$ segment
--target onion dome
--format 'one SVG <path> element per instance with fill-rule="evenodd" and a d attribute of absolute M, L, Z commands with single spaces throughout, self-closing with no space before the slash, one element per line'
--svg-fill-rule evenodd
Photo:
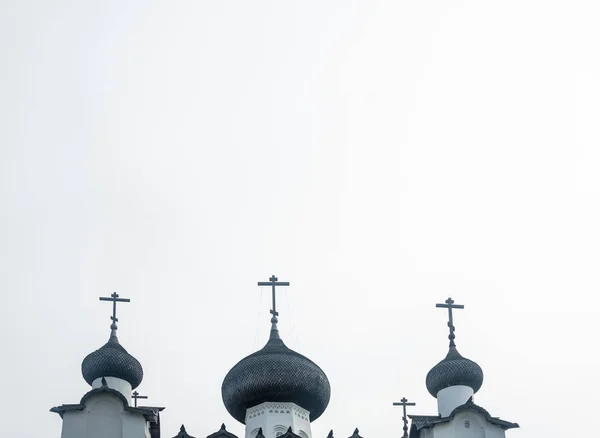
<path fill-rule="evenodd" d="M 121 346 L 116 335 L 116 324 L 113 324 L 110 337 L 107 343 L 97 350 L 91 353 L 84 358 L 81 368 L 83 377 L 87 383 L 91 385 L 93 381 L 100 377 L 113 377 L 122 379 L 130 383 L 133 389 L 139 386 L 143 377 L 143 370 L 139 361 L 127 352 L 125 348 Z"/>
<path fill-rule="evenodd" d="M 231 415 L 241 423 L 245 423 L 245 415 L 247 409 L 265 402 L 292 402 L 310 412 L 310 421 L 315 421 L 325 410 L 330 400 L 330 385 L 327 377 L 320 367 L 304 356 L 288 348 L 280 338 L 274 316 L 270 338 L 263 348 L 238 362 L 228 373 L 224 379 L 222 386 L 222 397 L 226 408 Z"/>
<path fill-rule="evenodd" d="M 480 366 L 475 362 L 463 357 L 457 350 L 455 345 L 449 347 L 449 351 L 445 358 L 433 367 L 426 376 L 426 385 L 428 390 L 432 396 L 436 397 L 439 391 L 448 387 L 459 385 L 464 385 L 472 388 L 475 394 L 481 388 L 483 381 L 483 372 Z"/>

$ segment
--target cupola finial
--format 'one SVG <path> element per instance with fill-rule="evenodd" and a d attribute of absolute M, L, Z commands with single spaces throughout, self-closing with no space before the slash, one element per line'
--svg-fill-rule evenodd
<path fill-rule="evenodd" d="M 453 320 L 452 309 L 464 309 L 464 305 L 454 304 L 454 300 L 449 297 L 445 302 L 445 304 L 439 304 L 441 303 L 436 304 L 436 308 L 448 308 L 449 322 L 448 320 L 449 334 L 448 338 L 450 341 L 450 347 L 454 347 L 456 346 L 454 341 L 455 337 L 455 333 L 454 335 L 455 328 L 453 324 Z"/>
<path fill-rule="evenodd" d="M 271 327 L 270 339 L 279 339 L 278 329 L 277 325 L 278 321 L 278 316 L 279 314 L 276 309 L 276 286 L 288 286 L 291 284 L 288 282 L 279 282 L 277 277 L 275 275 L 271 275 L 268 282 L 258 282 L 258 286 L 272 286 L 272 308 L 269 312 L 272 314 L 271 321 L 272 326 Z"/>
<path fill-rule="evenodd" d="M 116 306 L 117 302 L 130 302 L 130 299 L 124 298 L 119 298 L 119 293 L 113 292 L 110 297 L 99 297 L 99 301 L 112 301 L 113 305 L 113 314 L 111 317 L 112 322 L 110 327 L 111 329 L 111 337 L 116 335 L 116 330 L 118 329 L 117 325 L 118 319 L 116 316 Z"/>

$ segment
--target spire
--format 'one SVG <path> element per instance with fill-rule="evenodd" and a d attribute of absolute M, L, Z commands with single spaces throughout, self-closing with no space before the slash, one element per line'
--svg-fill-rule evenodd
<path fill-rule="evenodd" d="M 455 337 L 455 333 L 454 335 L 455 328 L 453 324 L 453 320 L 452 309 L 464 309 L 464 305 L 460 305 L 454 304 L 454 301 L 449 297 L 445 302 L 445 304 L 436 304 L 436 308 L 448 308 L 449 319 L 448 324 L 449 330 L 449 334 L 448 338 L 450 341 L 449 347 L 457 347 L 454 341 Z"/>
<path fill-rule="evenodd" d="M 400 402 L 393 402 L 393 406 L 402 406 L 403 408 L 403 417 L 402 417 L 404 425 L 403 428 L 404 433 L 403 434 L 403 438 L 408 438 L 408 422 L 406 414 L 406 406 L 414 406 L 417 404 L 413 402 L 408 402 L 408 400 L 404 397 L 403 397 Z"/>
<path fill-rule="evenodd" d="M 278 321 L 278 316 L 279 314 L 276 309 L 276 286 L 288 286 L 291 284 L 288 282 L 279 282 L 277 277 L 275 275 L 271 275 L 268 282 L 258 282 L 258 286 L 272 286 L 272 308 L 269 312 L 272 314 L 271 321 L 271 326 L 270 339 L 280 339 L 277 325 Z"/>
<path fill-rule="evenodd" d="M 99 297 L 99 301 L 112 301 L 113 305 L 113 315 L 110 317 L 112 321 L 110 328 L 111 328 L 111 338 L 116 337 L 116 330 L 118 329 L 117 325 L 118 319 L 116 316 L 116 306 L 117 302 L 130 302 L 130 299 L 123 298 L 119 298 L 119 293 L 113 292 L 110 297 Z"/>

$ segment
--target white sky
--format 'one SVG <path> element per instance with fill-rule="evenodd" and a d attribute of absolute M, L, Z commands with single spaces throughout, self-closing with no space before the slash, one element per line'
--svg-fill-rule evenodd
<path fill-rule="evenodd" d="M 418 404 L 412 413 L 435 414 L 435 400 L 425 391 L 425 373 L 447 353 L 446 314 L 433 306 L 450 296 L 467 307 L 456 316 L 458 350 L 481 365 L 486 379 L 475 400 L 493 415 L 522 424 L 510 437 L 587 436 L 597 411 L 599 361 L 597 328 L 600 250 L 600 106 L 599 7 L 596 1 L 204 1 L 1 1 L 0 15 L 0 203 L 1 334 L 2 430 L 7 437 L 60 437 L 61 420 L 47 409 L 63 403 L 77 403 L 88 388 L 79 371 L 82 358 L 108 340 L 110 305 L 97 300 L 115 291 L 133 300 L 120 310 L 120 341 L 144 365 L 145 377 L 139 391 L 150 396 L 149 404 L 167 406 L 162 417 L 163 437 L 175 436 L 182 422 L 198 438 L 216 431 L 222 422 L 240 437 L 244 429 L 227 414 L 220 397 L 221 379 L 238 360 L 263 345 L 269 332 L 268 293 L 255 285 L 273 273 L 293 284 L 280 294 L 280 327 L 285 343 L 319 363 L 330 379 L 333 394 L 327 412 L 313 424 L 313 437 L 324 437 L 333 427 L 336 437 L 348 437 L 357 425 L 364 437 L 401 436 L 401 411 L 391 405 L 404 395 Z"/>

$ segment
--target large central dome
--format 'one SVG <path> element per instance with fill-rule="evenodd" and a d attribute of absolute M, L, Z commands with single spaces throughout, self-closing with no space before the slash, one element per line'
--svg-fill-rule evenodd
<path fill-rule="evenodd" d="M 244 423 L 247 409 L 265 402 L 292 402 L 309 411 L 311 421 L 315 420 L 323 413 L 327 406 L 330 398 L 330 385 L 327 377 L 320 367 L 304 356 L 288 348 L 280 338 L 276 326 L 273 327 L 269 341 L 262 349 L 244 358 L 233 367 L 226 376 L 222 385 L 222 398 L 228 412 L 239 422 Z"/>

